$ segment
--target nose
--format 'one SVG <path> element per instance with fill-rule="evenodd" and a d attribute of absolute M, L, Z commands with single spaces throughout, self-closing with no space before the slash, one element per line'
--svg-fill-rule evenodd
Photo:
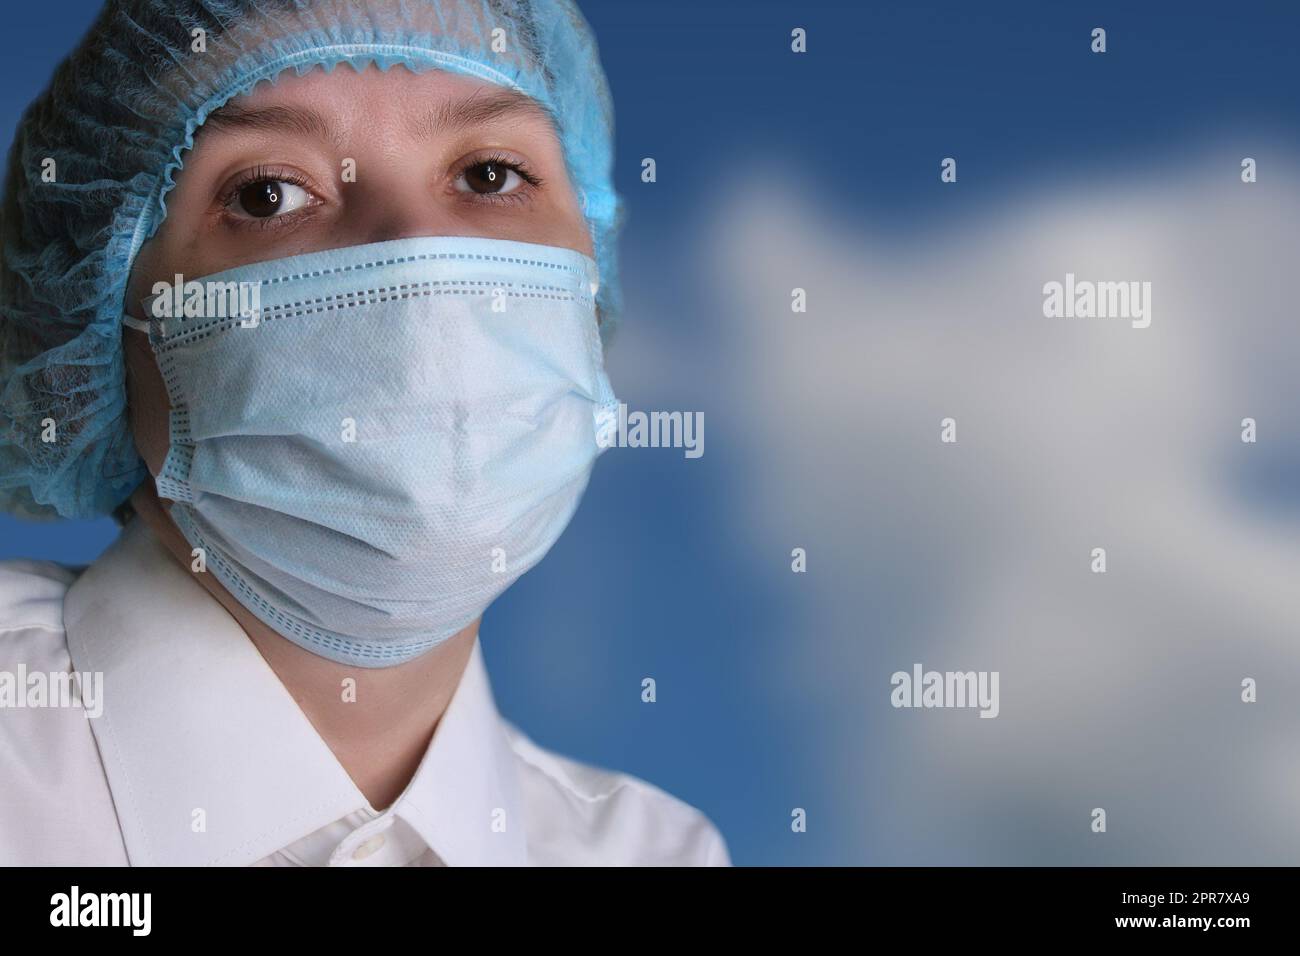
<path fill-rule="evenodd" d="M 359 170 L 356 182 L 347 184 L 342 193 L 345 210 L 341 220 L 350 245 L 424 236 L 458 235 L 461 230 L 458 219 L 444 197 L 439 194 L 442 186 L 414 173 L 428 172 L 420 168 L 405 172 L 391 167 L 383 170 L 372 170 L 368 177 Z"/>

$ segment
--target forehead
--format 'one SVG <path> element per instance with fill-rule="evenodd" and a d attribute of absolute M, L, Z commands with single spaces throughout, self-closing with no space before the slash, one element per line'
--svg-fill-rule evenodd
<path fill-rule="evenodd" d="M 203 126 L 224 130 L 243 130 L 282 133 L 296 132 L 334 137 L 349 126 L 382 124 L 402 127 L 413 136 L 429 136 L 486 126 L 526 127 L 558 138 L 558 124 L 550 109 L 521 92 L 472 77 L 442 70 L 412 71 L 399 65 L 385 71 L 373 66 L 360 71 L 344 65 L 327 72 L 319 67 L 302 75 L 286 74 L 274 82 L 260 83 L 252 92 L 235 98 L 210 116 Z"/>

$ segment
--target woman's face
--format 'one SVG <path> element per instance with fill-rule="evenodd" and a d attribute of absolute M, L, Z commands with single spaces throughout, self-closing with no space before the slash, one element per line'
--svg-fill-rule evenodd
<path fill-rule="evenodd" d="M 133 263 L 126 311 L 144 319 L 141 303 L 156 282 L 199 278 L 237 266 L 309 252 L 407 237 L 448 235 L 498 238 L 564 247 L 593 255 L 590 233 L 567 174 L 558 137 L 544 110 L 530 99 L 485 82 L 440 71 L 415 74 L 399 66 L 387 72 L 372 67 L 360 73 L 342 66 L 327 74 L 320 68 L 300 77 L 289 75 L 232 101 L 202 125 L 167 201 L 167 218 Z M 137 447 L 153 474 L 159 471 L 168 448 L 167 395 L 144 332 L 124 330 L 129 410 Z"/>

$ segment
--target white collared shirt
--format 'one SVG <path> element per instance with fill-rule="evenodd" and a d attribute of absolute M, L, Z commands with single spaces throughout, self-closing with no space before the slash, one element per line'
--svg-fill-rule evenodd
<path fill-rule="evenodd" d="M 491 865 L 730 865 L 725 841 L 702 813 L 656 787 L 630 776 L 590 767 L 541 749 L 497 712 L 478 642 L 412 781 L 397 801 L 383 812 L 375 812 L 237 623 L 167 552 L 138 518 L 103 556 L 81 574 L 50 562 L 0 561 L 0 865 L 442 866 Z M 83 693 L 61 702 L 56 688 L 75 669 Z"/>

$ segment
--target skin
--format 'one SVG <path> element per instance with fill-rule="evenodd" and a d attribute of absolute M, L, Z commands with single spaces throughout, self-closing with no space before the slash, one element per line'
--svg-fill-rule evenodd
<path fill-rule="evenodd" d="M 541 109 L 495 108 L 504 88 L 452 73 L 339 68 L 260 84 L 251 94 L 233 100 L 202 127 L 167 200 L 167 218 L 133 263 L 126 309 L 139 319 L 154 282 L 198 278 L 236 266 L 320 250 L 415 236 L 481 236 L 545 244 L 593 254 L 590 233 L 566 171 L 558 136 Z M 256 619 L 209 573 L 194 577 L 234 617 L 376 811 L 394 803 L 409 782 L 461 678 L 478 632 L 477 620 L 442 645 L 404 665 L 368 670 L 337 664 L 295 646 Z M 123 330 L 130 420 L 138 450 L 153 475 L 158 475 L 168 451 L 168 398 L 145 332 Z M 130 499 L 137 512 L 187 572 L 191 564 L 191 548 L 169 516 L 170 501 L 158 498 L 153 481 L 145 481 Z M 357 701 L 341 701 L 343 678 L 357 681 Z M 344 182 L 344 159 L 355 161 L 355 182 Z M 518 163 L 537 183 L 505 165 Z"/>

